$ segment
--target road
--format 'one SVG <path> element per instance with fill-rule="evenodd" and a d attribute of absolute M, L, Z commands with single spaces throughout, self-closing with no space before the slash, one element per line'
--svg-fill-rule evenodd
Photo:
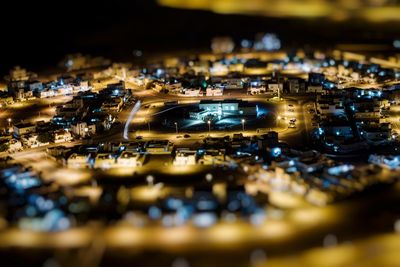
<path fill-rule="evenodd" d="M 59 97 L 46 98 L 40 99 L 28 100 L 24 102 L 18 102 L 8 106 L 4 109 L 0 111 L 0 129 L 2 129 L 11 126 L 16 123 L 22 122 L 31 122 L 33 123 L 39 121 L 49 121 L 55 114 L 55 106 L 63 104 L 71 100 L 73 96 L 57 96 Z M 9 124 L 8 119 L 12 119 Z"/>

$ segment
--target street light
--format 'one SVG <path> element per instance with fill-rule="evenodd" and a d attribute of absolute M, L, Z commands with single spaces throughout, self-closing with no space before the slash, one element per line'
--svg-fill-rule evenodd
<path fill-rule="evenodd" d="M 153 186 L 154 184 L 154 176 L 150 175 L 149 174 L 146 178 L 146 183 L 147 181 L 148 186 Z"/>
<path fill-rule="evenodd" d="M 178 134 L 178 123 L 176 122 L 174 122 L 176 129 L 176 134 Z"/>
<path fill-rule="evenodd" d="M 245 128 L 245 119 L 242 119 L 241 121 L 242 125 L 242 129 L 244 132 Z"/>
<path fill-rule="evenodd" d="M 211 120 L 208 120 L 207 122 L 209 131 L 209 135 L 210 135 L 211 127 Z"/>
<path fill-rule="evenodd" d="M 277 128 L 279 125 L 279 121 L 283 118 L 281 116 L 277 116 L 276 124 Z"/>
<path fill-rule="evenodd" d="M 11 123 L 12 119 L 10 118 L 7 119 L 9 127 L 11 127 Z"/>

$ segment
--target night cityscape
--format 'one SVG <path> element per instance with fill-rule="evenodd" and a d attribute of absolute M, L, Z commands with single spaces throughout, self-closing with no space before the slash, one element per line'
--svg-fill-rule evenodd
<path fill-rule="evenodd" d="M 57 4 L 42 1 L 8 2 L 0 19 L 3 41 L 0 50 L 0 253 L 4 266 L 71 267 L 138 266 L 203 267 L 223 266 L 276 267 L 399 267 L 400 260 L 400 0 L 208 0 L 78 1 L 72 0 Z"/>

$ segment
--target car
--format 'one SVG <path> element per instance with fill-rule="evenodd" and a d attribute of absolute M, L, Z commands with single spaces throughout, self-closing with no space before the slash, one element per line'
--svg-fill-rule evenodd
<path fill-rule="evenodd" d="M 289 124 L 288 128 L 296 128 L 296 125 L 294 124 Z"/>
<path fill-rule="evenodd" d="M 186 138 L 190 138 L 190 135 L 188 134 L 184 134 L 184 136 L 182 137 Z"/>
<path fill-rule="evenodd" d="M 291 118 L 290 121 L 291 122 L 295 123 L 297 120 L 296 118 Z"/>
<path fill-rule="evenodd" d="M 294 112 L 294 109 L 288 109 L 289 112 Z"/>
<path fill-rule="evenodd" d="M 289 104 L 288 107 L 295 107 L 291 104 Z"/>
<path fill-rule="evenodd" d="M 177 135 L 176 138 L 178 139 L 183 137 L 181 135 Z"/>
<path fill-rule="evenodd" d="M 139 135 L 140 136 L 136 136 L 136 140 L 140 140 L 144 138 L 143 137 Z"/>

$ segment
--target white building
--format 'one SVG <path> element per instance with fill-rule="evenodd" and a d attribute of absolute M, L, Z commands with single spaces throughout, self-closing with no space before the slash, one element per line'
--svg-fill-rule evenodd
<path fill-rule="evenodd" d="M 54 142 L 57 143 L 70 141 L 72 140 L 72 136 L 70 132 L 66 130 L 61 129 L 54 132 Z"/>
<path fill-rule="evenodd" d="M 184 89 L 184 96 L 195 97 L 199 96 L 203 96 L 203 91 L 202 93 L 201 89 L 197 88 L 188 88 Z"/>
<path fill-rule="evenodd" d="M 110 99 L 109 99 L 104 102 L 103 103 L 101 107 L 102 110 L 106 112 L 119 112 L 124 104 L 123 99 L 122 97 L 115 97 Z"/>
<path fill-rule="evenodd" d="M 82 92 L 91 90 L 91 86 L 89 86 L 89 82 L 87 81 L 81 81 L 79 85 L 73 86 L 72 85 L 73 93 L 75 94 L 79 92 Z"/>
<path fill-rule="evenodd" d="M 9 147 L 8 151 L 10 152 L 14 152 L 23 150 L 23 146 L 21 142 L 20 141 L 15 139 L 11 139 L 9 142 Z"/>
<path fill-rule="evenodd" d="M 116 166 L 116 161 L 113 155 L 111 154 L 105 153 L 101 153 L 97 155 L 95 159 L 94 166 L 92 166 L 96 169 L 108 169 Z"/>
<path fill-rule="evenodd" d="M 50 143 L 42 143 L 38 141 L 38 135 L 36 134 L 27 134 L 22 137 L 21 140 L 24 146 L 31 148 L 35 148 L 41 146 L 47 145 Z"/>
<path fill-rule="evenodd" d="M 196 165 L 196 151 L 178 151 L 176 154 L 175 159 L 174 157 L 173 165 L 178 166 Z"/>
<path fill-rule="evenodd" d="M 206 151 L 206 152 L 198 161 L 199 164 L 204 165 L 224 165 L 226 162 L 226 158 L 224 153 L 220 151 Z"/>
<path fill-rule="evenodd" d="M 139 160 L 140 156 L 141 155 L 137 153 L 127 152 L 129 151 L 125 151 L 121 153 L 121 154 L 117 159 L 117 167 L 137 167 L 142 166 L 142 162 Z"/>
<path fill-rule="evenodd" d="M 75 153 L 71 154 L 67 160 L 67 166 L 70 168 L 87 168 L 90 166 L 89 161 L 89 156 Z"/>
<path fill-rule="evenodd" d="M 264 86 L 260 86 L 254 87 L 252 86 L 248 88 L 247 93 L 251 95 L 264 94 L 266 91 L 266 87 Z"/>
<path fill-rule="evenodd" d="M 13 130 L 15 136 L 19 137 L 26 134 L 33 133 L 36 131 L 36 126 L 30 123 L 19 123 L 14 125 Z"/>
<path fill-rule="evenodd" d="M 96 134 L 96 125 L 94 124 L 88 124 L 85 122 L 78 122 L 76 123 L 71 125 L 71 129 L 74 134 L 79 136 L 84 137 Z"/>
<path fill-rule="evenodd" d="M 169 93 L 178 93 L 182 88 L 182 84 L 180 83 L 168 83 L 166 84 L 165 85 L 165 89 L 169 91 Z"/>
<path fill-rule="evenodd" d="M 46 90 L 41 91 L 38 93 L 38 97 L 40 98 L 44 98 L 53 97 L 55 96 L 55 91 L 51 89 L 50 90 L 48 89 Z"/>
<path fill-rule="evenodd" d="M 172 143 L 167 140 L 151 140 L 153 141 L 148 141 L 145 146 L 146 152 L 150 153 L 151 154 L 169 154 L 172 152 L 173 148 L 173 143 Z"/>
<path fill-rule="evenodd" d="M 73 93 L 73 87 L 70 85 L 66 85 L 58 87 L 55 94 L 61 96 L 68 95 L 72 95 Z"/>
<path fill-rule="evenodd" d="M 274 82 L 272 83 L 268 83 L 267 92 L 268 93 L 275 95 L 279 97 L 282 91 L 283 87 L 283 83 L 278 82 Z"/>
<path fill-rule="evenodd" d="M 207 87 L 206 92 L 206 96 L 222 96 L 223 94 L 223 88 L 213 87 Z"/>
<path fill-rule="evenodd" d="M 211 76 L 225 76 L 229 73 L 229 69 L 228 66 L 223 64 L 219 62 L 215 62 L 213 66 L 209 68 L 209 72 Z"/>

